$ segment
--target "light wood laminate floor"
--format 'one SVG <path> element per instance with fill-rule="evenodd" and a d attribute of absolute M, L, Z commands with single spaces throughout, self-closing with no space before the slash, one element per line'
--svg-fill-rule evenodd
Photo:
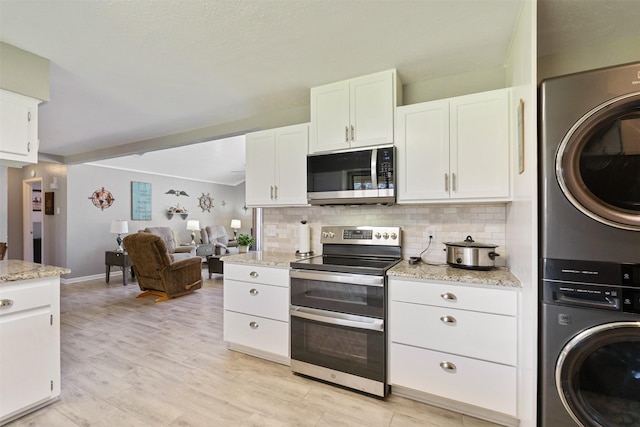
<path fill-rule="evenodd" d="M 60 401 L 13 422 L 9 426 L 119 426 L 357 426 L 431 426 L 446 427 L 465 426 L 490 427 L 494 424 L 392 395 L 384 401 L 292 374 L 288 367 L 228 350 L 222 339 L 223 303 L 222 276 L 214 275 L 213 280 L 205 280 L 204 287 L 191 295 L 155 304 L 154 297 L 134 298 L 140 291 L 135 281 L 124 287 L 118 279 L 107 284 L 101 279 L 61 286 L 61 337 L 62 391 Z"/>

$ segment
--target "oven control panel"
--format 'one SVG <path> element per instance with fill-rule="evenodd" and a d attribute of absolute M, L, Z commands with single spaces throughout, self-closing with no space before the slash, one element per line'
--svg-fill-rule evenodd
<path fill-rule="evenodd" d="M 321 244 L 348 244 L 394 246 L 400 246 L 401 242 L 401 231 L 400 227 L 384 227 L 362 226 L 323 226 L 321 233 Z"/>

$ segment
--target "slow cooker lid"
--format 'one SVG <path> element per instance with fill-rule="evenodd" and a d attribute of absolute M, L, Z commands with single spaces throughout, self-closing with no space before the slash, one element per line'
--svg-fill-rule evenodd
<path fill-rule="evenodd" d="M 464 241 L 460 242 L 445 242 L 445 245 L 452 246 L 462 247 L 479 248 L 495 248 L 499 246 L 499 245 L 481 243 L 474 241 L 472 237 L 469 234 Z"/>

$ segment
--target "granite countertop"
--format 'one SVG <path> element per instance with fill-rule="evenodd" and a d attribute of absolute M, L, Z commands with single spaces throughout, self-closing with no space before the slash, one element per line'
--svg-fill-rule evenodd
<path fill-rule="evenodd" d="M 462 282 L 486 285 L 519 288 L 523 287 L 521 283 L 511 272 L 505 268 L 497 268 L 487 271 L 462 269 L 451 267 L 447 265 L 432 265 L 422 262 L 411 266 L 405 259 L 387 271 L 389 276 L 443 281 L 452 282 Z"/>
<path fill-rule="evenodd" d="M 0 283 L 39 278 L 57 276 L 70 273 L 71 269 L 60 267 L 40 264 L 19 260 L 4 260 L 0 262 Z"/>
<path fill-rule="evenodd" d="M 281 267 L 289 268 L 291 262 L 301 259 L 297 257 L 293 253 L 258 251 L 239 254 L 226 255 L 220 259 L 225 263 L 248 264 Z"/>

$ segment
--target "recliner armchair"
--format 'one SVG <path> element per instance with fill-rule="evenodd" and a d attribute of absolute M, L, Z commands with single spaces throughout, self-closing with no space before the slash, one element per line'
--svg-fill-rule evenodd
<path fill-rule="evenodd" d="M 181 246 L 178 244 L 173 231 L 170 227 L 149 227 L 144 229 L 144 232 L 160 236 L 166 244 L 167 249 L 173 260 L 176 261 L 196 256 L 196 246 L 189 245 Z"/>
<path fill-rule="evenodd" d="M 215 246 L 217 255 L 228 253 L 230 253 L 229 248 L 237 247 L 237 241 L 230 241 L 225 228 L 220 225 L 214 225 L 212 226 L 207 226 L 201 229 L 201 239 L 203 244 L 212 244 Z"/>
<path fill-rule="evenodd" d="M 164 241 L 160 236 L 150 233 L 140 232 L 126 236 L 123 240 L 132 264 L 140 288 L 143 292 L 136 297 L 155 295 L 161 297 L 155 300 L 158 302 L 189 294 L 202 287 L 202 266 L 200 257 L 192 257 L 177 261 L 172 260 Z"/>

